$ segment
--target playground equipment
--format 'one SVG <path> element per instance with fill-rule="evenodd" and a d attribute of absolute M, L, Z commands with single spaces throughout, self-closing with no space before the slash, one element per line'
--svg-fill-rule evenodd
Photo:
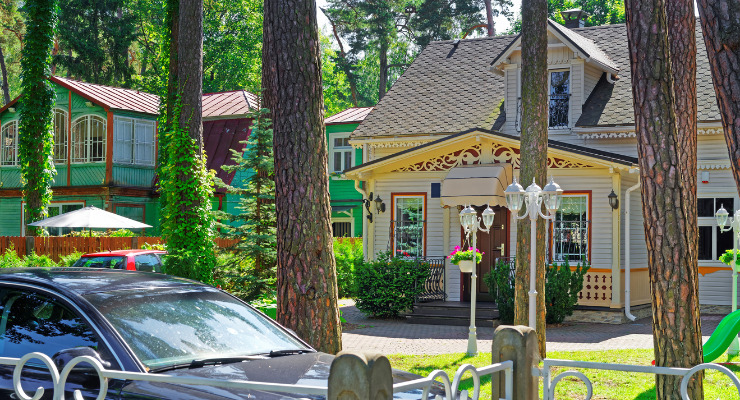
<path fill-rule="evenodd" d="M 712 362 L 721 356 L 730 346 L 732 342 L 737 336 L 740 331 L 740 310 L 737 310 L 724 317 L 703 347 L 703 357 L 705 363 Z"/>

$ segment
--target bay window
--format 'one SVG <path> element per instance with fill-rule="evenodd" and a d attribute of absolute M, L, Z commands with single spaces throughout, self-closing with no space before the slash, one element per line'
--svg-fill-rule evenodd
<path fill-rule="evenodd" d="M 589 222 L 589 195 L 572 195 L 566 194 L 563 195 L 560 209 L 556 213 L 553 221 L 552 238 L 552 260 L 556 262 L 563 262 L 567 260 L 572 265 L 588 261 L 590 232 Z"/>
<path fill-rule="evenodd" d="M 424 257 L 425 237 L 425 210 L 426 194 L 392 194 L 393 212 L 392 230 L 393 238 L 392 237 L 394 255 L 398 256 L 420 258 Z"/>

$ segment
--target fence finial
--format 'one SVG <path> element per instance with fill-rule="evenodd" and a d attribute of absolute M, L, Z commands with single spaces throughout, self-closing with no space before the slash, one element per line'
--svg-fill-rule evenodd
<path fill-rule="evenodd" d="M 386 357 L 378 354 L 366 354 L 350 352 L 340 352 L 331 364 L 327 400 L 390 400 L 393 396 L 393 381 L 390 363 Z"/>
<path fill-rule="evenodd" d="M 540 360 L 537 335 L 535 330 L 526 326 L 511 326 L 501 325 L 495 331 L 492 346 L 492 363 L 496 364 L 510 359 L 514 363 L 513 370 L 514 375 L 513 396 L 514 400 L 529 400 L 538 398 L 538 378 L 532 375 L 532 368 L 538 366 Z M 492 399 L 504 398 L 505 394 L 503 371 L 492 375 Z"/>

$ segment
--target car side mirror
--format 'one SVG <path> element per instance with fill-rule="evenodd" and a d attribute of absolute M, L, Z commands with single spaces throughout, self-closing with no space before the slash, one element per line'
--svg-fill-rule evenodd
<path fill-rule="evenodd" d="M 67 364 L 75 358 L 82 356 L 88 356 L 98 361 L 105 369 L 109 369 L 111 367 L 111 363 L 102 359 L 97 351 L 89 347 L 77 347 L 73 348 L 65 349 L 56 353 L 51 357 L 58 370 L 61 372 Z M 89 364 L 85 362 L 76 365 L 72 370 L 73 373 L 95 373 L 94 368 Z"/>

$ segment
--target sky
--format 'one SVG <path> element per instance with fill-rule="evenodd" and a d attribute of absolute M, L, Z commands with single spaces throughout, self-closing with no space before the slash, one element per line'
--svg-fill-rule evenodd
<path fill-rule="evenodd" d="M 325 0 L 317 0 L 317 16 L 319 28 L 320 29 L 327 34 L 331 32 L 330 25 L 327 18 L 319 8 L 326 7 L 327 1 Z M 507 31 L 510 25 L 508 20 L 504 17 L 499 17 L 494 20 L 494 24 L 497 32 Z M 513 0 L 513 5 L 512 10 L 515 10 L 515 14 L 518 14 L 521 7 L 521 0 Z M 485 9 L 482 14 L 483 14 L 483 21 L 485 21 Z"/>

